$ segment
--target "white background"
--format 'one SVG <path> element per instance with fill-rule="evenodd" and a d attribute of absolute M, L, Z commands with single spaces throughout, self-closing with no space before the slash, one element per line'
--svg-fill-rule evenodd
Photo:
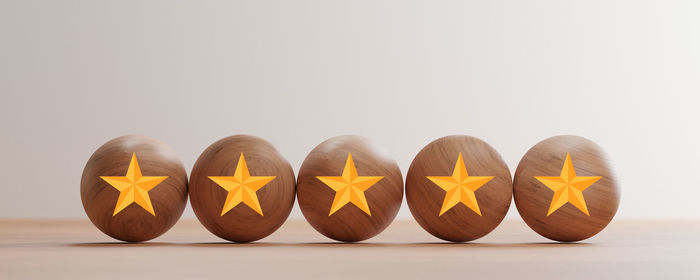
<path fill-rule="evenodd" d="M 539 140 L 558 134 L 578 134 L 596 141 L 609 153 L 623 191 L 619 218 L 700 218 L 698 169 L 700 136 L 698 128 L 700 96 L 700 1 L 598 1 L 536 0 L 486 1 L 398 0 L 150 1 L 0 0 L 0 218 L 85 218 L 78 191 L 82 168 L 92 152 L 109 139 L 125 134 L 146 134 L 168 143 L 179 155 L 189 171 L 200 152 L 219 138 L 240 133 L 259 135 L 274 144 L 297 170 L 307 153 L 326 138 L 341 134 L 360 134 L 376 140 L 394 156 L 405 174 L 415 154 L 427 143 L 446 134 L 468 134 L 481 138 L 497 148 L 513 171 L 522 155 Z M 411 217 L 405 203 L 399 217 Z M 188 206 L 185 216 L 194 217 Z M 292 216 L 302 216 L 296 207 Z"/>

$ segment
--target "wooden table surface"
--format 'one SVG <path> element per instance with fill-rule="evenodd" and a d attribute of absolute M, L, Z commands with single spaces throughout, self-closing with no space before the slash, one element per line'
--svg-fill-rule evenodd
<path fill-rule="evenodd" d="M 606 278 L 637 279 L 641 278 L 700 279 L 700 221 L 615 221 L 599 235 L 583 242 L 568 244 L 550 242 L 534 233 L 521 220 L 505 220 L 494 232 L 472 243 L 455 244 L 443 242 L 429 235 L 412 220 L 397 220 L 383 233 L 365 242 L 353 244 L 336 243 L 317 233 L 304 220 L 289 220 L 276 233 L 256 243 L 238 244 L 226 242 L 209 233 L 195 220 L 182 220 L 166 234 L 150 242 L 135 244 L 118 242 L 102 234 L 88 220 L 68 221 L 40 220 L 2 220 L 0 224 L 0 279 L 33 278 L 83 279 L 127 279 L 198 278 L 237 279 L 241 277 L 259 279 L 288 278 L 412 278 L 429 279 L 456 278 L 579 279 Z"/>

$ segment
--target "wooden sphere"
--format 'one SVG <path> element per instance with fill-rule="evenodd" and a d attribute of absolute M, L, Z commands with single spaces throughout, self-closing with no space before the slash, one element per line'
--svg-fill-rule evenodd
<path fill-rule="evenodd" d="M 477 138 L 463 135 L 454 135 L 440 138 L 430 143 L 422 149 L 414 159 L 409 169 L 406 180 L 406 199 L 412 215 L 425 230 L 437 237 L 447 241 L 462 242 L 474 240 L 487 234 L 499 225 L 507 213 L 511 203 L 513 186 L 510 171 L 498 152 L 487 143 Z M 466 170 L 466 176 L 462 172 Z"/>
<path fill-rule="evenodd" d="M 89 218 L 96 227 L 106 234 L 116 239 L 132 242 L 146 241 L 159 236 L 171 228 L 182 215 L 187 199 L 187 175 L 183 165 L 173 150 L 161 142 L 149 137 L 137 135 L 129 135 L 112 139 L 96 150 L 86 164 L 81 179 L 81 197 L 84 208 Z"/>
<path fill-rule="evenodd" d="M 613 173 L 602 149 L 595 143 L 582 137 L 566 135 L 548 138 L 533 146 L 522 158 L 516 170 L 514 178 L 514 198 L 517 209 L 528 226 L 541 235 L 552 240 L 570 242 L 583 240 L 593 236 L 605 228 L 613 218 L 619 206 L 619 190 Z"/>
<path fill-rule="evenodd" d="M 247 135 L 237 135 L 224 138 L 210 145 L 198 158 L 191 172 L 189 193 L 192 207 L 198 219 L 209 231 L 226 240 L 237 242 L 252 242 L 263 238 L 271 234 L 279 228 L 289 216 L 295 200 L 296 184 L 293 169 L 287 160 L 268 142 L 261 138 Z"/>
<path fill-rule="evenodd" d="M 327 237 L 340 241 L 353 242 L 365 240 L 374 236 L 384 230 L 394 219 L 401 205 L 403 196 L 403 184 L 402 175 L 397 163 L 378 147 L 364 137 L 347 135 L 332 138 L 316 146 L 305 159 L 300 169 L 297 183 L 299 205 L 304 216 L 315 229 Z"/>

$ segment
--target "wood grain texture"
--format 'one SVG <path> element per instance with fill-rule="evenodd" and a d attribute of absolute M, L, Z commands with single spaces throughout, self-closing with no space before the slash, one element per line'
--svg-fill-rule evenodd
<path fill-rule="evenodd" d="M 80 189 L 83 206 L 88 216 L 95 226 L 107 235 L 120 240 L 134 242 L 150 240 L 164 233 L 173 226 L 180 217 L 186 205 L 187 197 L 187 175 L 183 165 L 173 150 L 163 143 L 150 137 L 135 135 L 128 135 L 112 139 L 96 150 L 86 164 L 82 176 Z M 169 177 L 148 192 L 155 212 L 155 216 L 145 210 L 134 202 L 113 216 L 115 208 L 120 192 L 105 181 L 99 176 L 125 176 L 134 152 L 136 154 L 143 176 L 167 176 Z"/>
<path fill-rule="evenodd" d="M 298 177 L 298 194 L 299 205 L 305 218 L 317 231 L 330 238 L 341 241 L 352 242 L 365 240 L 374 236 L 382 231 L 390 224 L 397 214 L 403 199 L 403 179 L 399 168 L 395 161 L 379 148 L 364 137 L 344 135 L 332 138 L 320 144 L 311 151 L 304 161 L 300 169 Z M 316 176 L 340 176 L 345 166 L 349 153 L 351 153 L 359 176 L 383 176 L 385 177 L 364 192 L 371 212 L 370 216 L 350 202 L 329 216 L 331 206 L 335 196 L 335 191 L 316 178 Z"/>
<path fill-rule="evenodd" d="M 613 218 L 618 208 L 619 202 L 619 190 L 613 173 L 602 149 L 595 143 L 582 137 L 566 135 L 551 137 L 540 142 L 531 148 L 521 160 L 516 170 L 514 178 L 514 198 L 518 211 L 525 222 L 535 231 L 543 236 L 554 240 L 567 242 L 584 240 L 593 236 L 605 228 Z M 582 192 L 590 215 L 590 217 L 570 203 L 566 204 L 547 217 L 548 211 L 554 192 L 533 177 L 536 176 L 559 176 L 565 161 L 567 153 L 569 153 L 577 176 L 601 176 L 603 177 Z"/>
<path fill-rule="evenodd" d="M 296 183 L 294 173 L 290 164 L 276 149 L 273 145 L 261 138 L 247 135 L 237 135 L 224 138 L 214 143 L 204 150 L 196 162 L 191 172 L 189 193 L 192 207 L 198 219 L 211 232 L 224 239 L 236 242 L 249 242 L 261 239 L 269 235 L 279 228 L 288 217 L 294 204 L 296 189 Z M 241 153 L 243 153 L 251 176 L 276 176 L 276 178 L 266 184 L 256 192 L 263 214 L 262 216 L 244 203 L 240 203 L 222 216 L 222 211 L 228 192 L 209 178 L 209 176 L 234 176 Z"/>
<path fill-rule="evenodd" d="M 406 199 L 411 213 L 421 227 L 436 237 L 449 241 L 460 242 L 475 240 L 489 233 L 499 225 L 508 211 L 512 198 L 512 181 L 509 169 L 498 152 L 487 143 L 477 138 L 463 135 L 454 135 L 440 138 L 430 143 L 420 151 L 413 161 L 409 169 L 406 180 Z M 474 192 L 482 215 L 477 213 L 463 204 L 459 203 L 443 214 L 439 215 L 444 200 L 447 192 L 425 177 L 428 176 L 451 176 L 460 153 L 461 153 L 469 175 L 474 176 L 493 176 L 495 177 Z"/>

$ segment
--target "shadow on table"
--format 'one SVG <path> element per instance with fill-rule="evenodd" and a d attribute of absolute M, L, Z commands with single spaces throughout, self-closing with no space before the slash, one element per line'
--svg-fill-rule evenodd
<path fill-rule="evenodd" d="M 205 242 L 183 243 L 172 244 L 176 246 L 189 247 L 210 248 L 225 247 L 273 247 L 288 246 L 293 245 L 286 243 L 264 242 L 239 243 L 222 241 L 223 242 Z"/>
<path fill-rule="evenodd" d="M 71 247 L 94 248 L 118 248 L 141 247 L 159 247 L 176 245 L 175 243 L 161 242 L 125 242 L 115 241 L 113 242 L 101 242 L 81 243 L 77 243 L 65 244 Z"/>
<path fill-rule="evenodd" d="M 502 248 L 506 249 L 521 248 L 553 248 L 576 247 L 584 247 L 593 246 L 594 244 L 581 242 L 575 243 L 549 242 L 516 243 L 482 243 L 468 242 L 462 243 L 440 242 L 423 242 L 421 243 L 407 243 L 402 245 L 406 247 L 438 248 L 456 247 L 459 248 Z"/>
<path fill-rule="evenodd" d="M 400 247 L 402 243 L 354 243 L 332 242 L 297 243 L 262 242 L 241 243 L 229 242 L 208 242 L 204 243 L 185 243 L 173 244 L 177 246 L 209 248 L 224 247 L 242 247 L 240 248 L 249 247 L 295 247 L 318 248 L 329 248 L 333 247 L 338 248 L 342 247 L 347 248 L 359 248 L 382 247 Z"/>
<path fill-rule="evenodd" d="M 383 243 L 361 242 L 354 243 L 334 242 L 278 243 L 274 242 L 257 242 L 245 243 L 223 242 L 208 242 L 204 243 L 182 243 L 168 244 L 176 246 L 208 248 L 225 247 L 239 247 L 243 248 L 250 247 L 288 247 L 321 248 L 502 248 L 506 249 L 511 248 L 553 248 L 576 247 L 585 247 L 595 245 L 590 243 L 571 243 L 549 242 L 527 243 L 463 243 L 441 242 L 397 243 Z"/>

